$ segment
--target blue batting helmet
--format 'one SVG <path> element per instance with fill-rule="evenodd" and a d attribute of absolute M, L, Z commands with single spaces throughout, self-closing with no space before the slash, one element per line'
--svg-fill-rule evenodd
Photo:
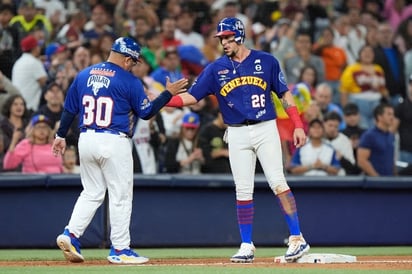
<path fill-rule="evenodd" d="M 135 42 L 132 38 L 126 37 L 121 37 L 117 39 L 116 39 L 112 45 L 111 51 L 112 50 L 113 51 L 132 58 L 134 61 L 138 61 L 140 54 L 141 49 L 137 42 Z"/>
<path fill-rule="evenodd" d="M 238 19 L 233 17 L 226 17 L 219 22 L 217 26 L 217 32 L 215 35 L 215 37 L 234 35 L 236 43 L 241 44 L 244 42 L 245 36 L 245 29 L 244 25 L 241 20 Z"/>

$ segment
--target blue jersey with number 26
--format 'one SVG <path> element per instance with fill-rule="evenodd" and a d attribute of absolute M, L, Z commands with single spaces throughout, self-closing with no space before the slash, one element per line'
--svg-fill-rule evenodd
<path fill-rule="evenodd" d="M 285 78 L 276 58 L 268 53 L 261 51 L 251 50 L 249 55 L 241 64 L 233 61 L 225 55 L 215 61 L 206 67 L 192 86 L 188 92 L 198 100 L 199 100 L 210 94 L 216 95 L 223 118 L 226 124 L 236 124 L 241 123 L 246 120 L 259 120 L 264 121 L 276 118 L 276 112 L 272 101 L 271 92 L 275 92 L 280 99 L 288 89 Z"/>
<path fill-rule="evenodd" d="M 142 82 L 129 72 L 114 64 L 109 62 L 104 62 L 87 68 L 80 72 L 70 87 L 68 91 L 64 106 L 65 110 L 73 114 L 79 114 L 79 128 L 93 128 L 91 129 L 106 128 L 125 133 L 130 136 L 134 133 L 137 117 L 148 118 L 152 105 L 144 92 Z"/>

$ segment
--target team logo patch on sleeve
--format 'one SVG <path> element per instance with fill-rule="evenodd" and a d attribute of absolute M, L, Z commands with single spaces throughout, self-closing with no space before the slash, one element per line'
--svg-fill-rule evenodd
<path fill-rule="evenodd" d="M 284 85 L 286 85 L 286 80 L 284 75 L 282 71 L 280 71 L 278 75 L 278 80 Z"/>

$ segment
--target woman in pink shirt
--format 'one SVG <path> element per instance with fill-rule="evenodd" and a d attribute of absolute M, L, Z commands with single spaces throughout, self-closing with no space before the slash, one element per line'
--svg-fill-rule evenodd
<path fill-rule="evenodd" d="M 13 139 L 12 140 L 3 161 L 3 166 L 5 170 L 9 169 L 13 169 L 22 164 L 22 173 L 41 173 L 54 174 L 63 172 L 62 158 L 54 156 L 51 151 L 53 135 L 52 129 L 50 125 L 50 121 L 45 115 L 36 115 L 31 119 L 30 128 L 26 138 L 20 141 Z"/>

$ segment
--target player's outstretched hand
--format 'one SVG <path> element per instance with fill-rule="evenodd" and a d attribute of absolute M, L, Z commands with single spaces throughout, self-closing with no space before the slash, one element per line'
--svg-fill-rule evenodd
<path fill-rule="evenodd" d="M 186 91 L 187 89 L 188 83 L 188 79 L 184 78 L 178 80 L 174 82 L 170 82 L 170 81 L 169 77 L 166 77 L 166 89 L 173 95 L 175 95 Z"/>
<path fill-rule="evenodd" d="M 52 152 L 55 157 L 60 156 L 58 155 L 63 155 L 65 151 L 66 146 L 66 142 L 64 138 L 56 138 L 53 143 L 52 148 Z"/>
<path fill-rule="evenodd" d="M 294 145 L 298 148 L 302 146 L 306 143 L 306 135 L 303 129 L 301 128 L 296 128 L 294 131 L 293 135 Z"/>

